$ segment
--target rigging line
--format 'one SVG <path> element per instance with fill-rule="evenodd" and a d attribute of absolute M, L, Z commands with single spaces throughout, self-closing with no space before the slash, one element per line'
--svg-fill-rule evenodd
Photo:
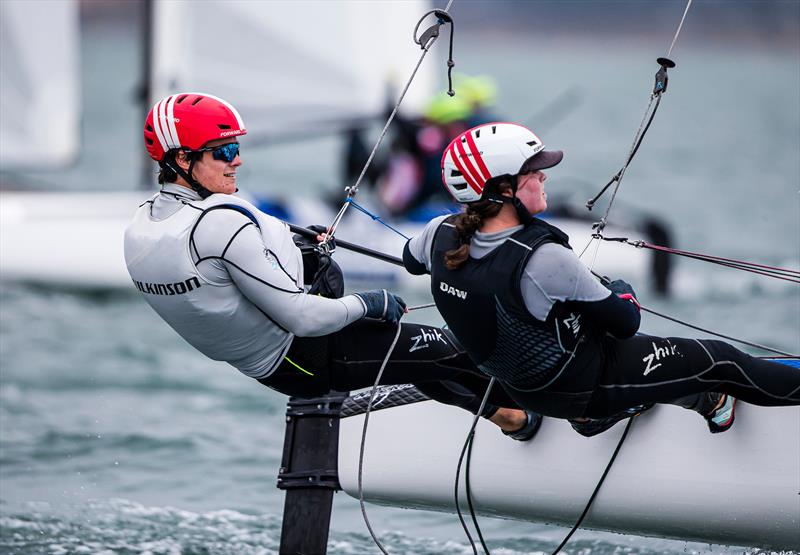
<path fill-rule="evenodd" d="M 397 344 L 402 328 L 402 324 L 398 320 L 396 334 L 382 363 L 373 386 L 368 404 L 367 404 L 362 432 L 359 456 L 357 480 L 360 507 L 364 521 L 373 540 L 384 555 L 389 555 L 385 548 L 380 542 L 372 528 L 366 512 L 363 491 L 363 464 L 365 449 L 366 436 L 370 411 L 375 398 L 380 380 L 387 364 Z"/>
<path fill-rule="evenodd" d="M 353 197 L 358 193 L 358 188 L 374 158 L 376 153 L 384 138 L 390 125 L 394 119 L 401 104 L 422 63 L 430 48 L 435 42 L 438 37 L 438 33 L 430 36 L 428 41 L 424 44 L 420 44 L 423 51 L 410 77 L 406 83 L 364 166 L 354 185 L 346 188 L 347 200 Z M 334 235 L 337 228 L 349 205 L 346 201 L 342 206 L 329 227 L 329 231 L 325 240 L 320 245 L 322 249 L 326 248 L 329 241 Z M 454 0 L 449 0 L 444 12 L 448 12 Z M 430 12 L 422 17 L 426 17 Z"/>
<path fill-rule="evenodd" d="M 793 358 L 798 358 L 800 355 L 789 353 L 763 345 L 757 343 L 751 342 L 726 335 L 703 328 L 664 314 L 658 312 L 647 308 L 641 305 L 641 310 L 696 330 L 733 341 L 742 344 L 761 349 L 770 352 Z"/>
<path fill-rule="evenodd" d="M 663 90 L 662 91 L 651 93 L 649 101 L 639 127 L 636 132 L 632 144 L 625 162 L 622 167 L 609 181 L 594 198 L 587 202 L 586 206 L 590 211 L 596 202 L 609 188 L 613 184 L 614 186 L 612 198 L 601 220 L 595 225 L 601 233 L 606 224 L 609 213 L 615 199 L 622 180 L 626 172 L 634 157 L 637 153 L 643 141 L 644 137 L 651 125 L 658 108 Z"/>
<path fill-rule="evenodd" d="M 602 232 L 602 229 L 605 225 L 612 206 L 614 202 L 624 176 L 629 166 L 641 146 L 644 137 L 651 125 L 661 100 L 661 92 L 652 95 L 644 116 L 635 136 L 628 159 L 618 174 L 615 186 L 612 192 L 612 197 L 601 220 L 602 226 L 599 231 Z M 655 104 L 652 103 L 655 98 Z M 653 111 L 650 112 L 651 106 Z"/>
<path fill-rule="evenodd" d="M 616 183 L 611 198 L 604 215 L 596 226 L 600 235 L 607 224 L 607 219 L 618 192 L 623 176 L 642 143 L 644 137 L 651 125 L 660 104 L 661 97 L 667 89 L 668 78 L 667 69 L 676 66 L 668 57 L 656 59 L 660 66 L 655 78 L 655 84 L 644 116 L 635 136 L 632 148 L 626 161 L 622 168 L 602 189 L 596 196 L 587 202 L 586 206 L 590 211 L 598 199 L 604 194 L 611 184 Z M 670 55 L 684 22 L 687 13 L 692 0 L 689 0 L 667 55 Z M 643 123 L 648 120 L 646 125 Z"/>
<path fill-rule="evenodd" d="M 402 260 L 398 257 L 378 251 L 353 243 L 343 240 L 337 239 L 334 244 L 338 247 L 354 252 L 401 267 L 404 267 Z M 284 222 L 292 232 L 312 240 L 316 240 L 318 232 L 292 224 Z"/>
<path fill-rule="evenodd" d="M 460 472 L 466 451 L 474 436 L 476 427 L 481 414 L 482 414 L 493 386 L 496 380 L 496 377 L 491 377 L 485 393 L 476 415 L 474 417 L 459 458 L 456 471 L 454 486 L 454 493 L 455 505 L 459 520 L 472 547 L 474 555 L 477 555 L 477 548 L 461 512 L 459 501 L 459 484 Z M 488 548 L 484 542 L 475 518 L 473 517 L 483 548 L 487 555 L 489 554 Z M 468 465 L 467 472 L 467 481 L 468 479 Z"/>
<path fill-rule="evenodd" d="M 467 453 L 467 457 L 465 475 L 465 479 L 466 495 L 472 521 L 477 533 L 479 540 L 486 555 L 491 555 L 480 528 L 475 511 L 472 499 L 470 478 L 471 462 L 471 457 L 474 441 L 474 434 L 470 439 Z"/>
<path fill-rule="evenodd" d="M 590 239 L 589 241 L 581 252 L 578 256 L 579 259 L 583 257 L 583 256 L 590 246 L 594 240 L 598 238 L 593 234 Z"/>
<path fill-rule="evenodd" d="M 800 271 L 746 261 L 687 251 L 652 244 L 639 240 L 632 241 L 626 238 L 607 237 L 597 234 L 592 237 L 611 242 L 617 242 L 639 248 L 645 248 L 698 260 L 727 267 L 796 283 L 800 283 Z"/>
<path fill-rule="evenodd" d="M 752 268 L 746 265 L 734 263 L 716 261 L 707 259 L 699 256 L 687 255 L 680 255 L 685 257 L 710 263 L 755 274 L 800 284 L 800 276 L 786 275 L 773 271 L 768 271 Z"/>
<path fill-rule="evenodd" d="M 591 263 L 588 270 L 593 271 L 599 252 L 601 241 L 597 241 Z"/>
<path fill-rule="evenodd" d="M 427 303 L 429 304 L 417 305 L 419 306 L 408 307 L 408 311 L 410 311 L 428 308 L 436 307 L 436 303 Z"/>
<path fill-rule="evenodd" d="M 648 308 L 640 304 L 640 310 L 660 317 L 696 330 L 739 343 L 764 350 L 770 352 L 793 358 L 800 358 L 800 355 L 785 352 L 780 350 L 756 343 L 740 339 L 713 331 L 664 314 Z M 605 286 L 611 281 L 593 271 L 591 273 L 601 281 Z"/>
<path fill-rule="evenodd" d="M 386 222 L 379 216 L 375 215 L 365 208 L 357 203 L 351 198 L 347 198 L 344 202 L 352 204 L 354 208 L 367 215 L 374 221 L 378 222 L 394 232 L 407 240 L 412 239 L 406 235 Z"/>
<path fill-rule="evenodd" d="M 630 418 L 618 443 L 599 481 L 579 518 L 571 530 L 558 546 L 552 553 L 552 555 L 557 555 L 566 544 L 575 532 L 580 526 L 593 503 L 613 464 L 638 414 Z"/>
<path fill-rule="evenodd" d="M 666 56 L 668 58 L 670 57 L 671 53 L 683 26 L 686 16 L 692 3 L 692 0 L 688 0 L 686 7 L 677 30 L 674 36 Z"/>

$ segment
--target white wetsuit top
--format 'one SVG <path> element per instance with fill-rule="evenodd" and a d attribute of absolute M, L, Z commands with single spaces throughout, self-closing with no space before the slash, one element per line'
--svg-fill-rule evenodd
<path fill-rule="evenodd" d="M 125 257 L 128 270 L 136 286 L 153 309 L 185 340 L 211 359 L 226 361 L 251 378 L 264 378 L 273 372 L 288 349 L 294 336 L 319 336 L 334 332 L 363 317 L 366 308 L 353 294 L 335 300 L 304 293 L 302 257 L 286 224 L 261 212 L 247 201 L 232 195 L 214 194 L 203 200 L 189 188 L 167 183 L 160 192 L 139 207 L 125 233 Z M 218 205 L 238 205 L 257 218 L 258 226 L 244 213 Z"/>
<path fill-rule="evenodd" d="M 545 321 L 554 304 L 559 301 L 599 301 L 609 297 L 610 291 L 597 280 L 572 250 L 555 243 L 545 243 L 536 249 L 526 265 L 520 286 L 524 303 L 530 314 L 541 321 Z M 431 220 L 419 235 L 411 239 L 408 245 L 411 255 L 430 271 L 431 267 L 430 255 L 433 240 L 437 229 L 449 215 L 445 215 Z M 478 259 L 482 258 L 504 243 L 507 238 L 524 227 L 520 225 L 492 233 L 475 232 L 470 243 L 470 257 Z"/>

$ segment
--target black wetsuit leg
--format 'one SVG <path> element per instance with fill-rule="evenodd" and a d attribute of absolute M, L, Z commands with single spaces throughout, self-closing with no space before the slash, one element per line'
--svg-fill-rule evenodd
<path fill-rule="evenodd" d="M 648 403 L 686 404 L 674 400 L 710 391 L 729 394 L 748 403 L 765 406 L 800 405 L 800 371 L 796 368 L 753 357 L 721 341 L 639 335 L 630 339 L 618 340 L 608 337 L 604 343 L 604 365 L 594 393 L 584 416 L 592 418 L 605 417 L 632 406 Z"/>
<path fill-rule="evenodd" d="M 348 391 L 372 386 L 396 333 L 395 325 L 375 322 L 359 321 L 329 336 L 314 338 L 295 338 L 285 359 L 273 374 L 258 381 L 287 395 L 302 397 L 322 395 L 331 390 Z M 381 385 L 412 383 L 434 400 L 463 408 L 474 414 L 478 411 L 489 381 L 474 365 L 463 350 L 458 348 L 447 331 L 435 327 L 404 323 L 396 346 L 382 376 Z M 496 384 L 481 415 L 488 418 L 500 407 L 519 408 L 500 386 Z"/>

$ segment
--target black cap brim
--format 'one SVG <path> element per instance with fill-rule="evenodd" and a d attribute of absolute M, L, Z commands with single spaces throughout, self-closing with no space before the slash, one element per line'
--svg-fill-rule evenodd
<path fill-rule="evenodd" d="M 520 168 L 520 173 L 526 173 L 553 167 L 559 164 L 563 158 L 563 151 L 548 151 L 544 150 L 527 159 Z"/>

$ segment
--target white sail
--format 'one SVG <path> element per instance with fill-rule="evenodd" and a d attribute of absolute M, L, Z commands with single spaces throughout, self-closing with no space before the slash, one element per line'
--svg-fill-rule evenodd
<path fill-rule="evenodd" d="M 412 42 L 412 33 L 419 18 L 432 8 L 425 0 L 394 2 L 365 2 L 210 0 L 188 4 L 179 0 L 157 0 L 154 7 L 152 85 L 153 99 L 178 91 L 208 92 L 232 102 L 246 118 L 249 133 L 256 136 L 271 135 L 279 138 L 281 133 L 324 127 L 356 118 L 379 115 L 385 110 L 388 95 L 394 101 L 411 74 L 423 50 Z M 432 59 L 422 65 L 403 103 L 404 110 L 418 111 L 432 93 L 436 65 Z M 421 26 L 423 30 L 435 21 L 432 16 Z M 446 64 L 442 60 L 438 66 L 444 73 Z"/>
<path fill-rule="evenodd" d="M 78 153 L 80 122 L 79 21 L 78 5 L 75 0 L 41 0 L 34 2 L 23 0 L 3 0 L 0 4 L 0 168 L 4 170 L 29 168 L 58 167 L 72 162 Z"/>

